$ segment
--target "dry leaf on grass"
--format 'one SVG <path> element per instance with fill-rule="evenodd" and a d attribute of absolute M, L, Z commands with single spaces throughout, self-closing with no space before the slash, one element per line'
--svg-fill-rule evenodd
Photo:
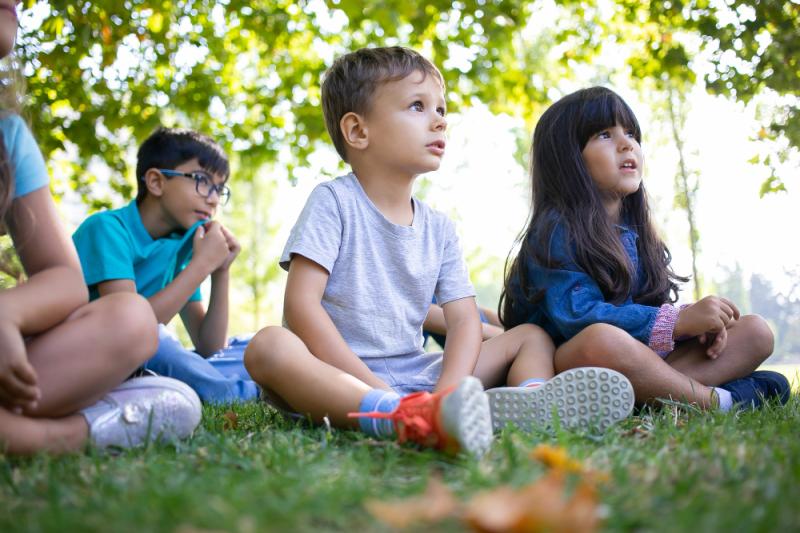
<path fill-rule="evenodd" d="M 404 528 L 416 522 L 434 523 L 454 515 L 458 509 L 458 503 L 450 490 L 437 478 L 431 478 L 425 491 L 422 495 L 406 499 L 387 502 L 375 500 L 369 500 L 365 503 L 365 507 L 374 518 L 390 526 L 397 528 Z"/>
<path fill-rule="evenodd" d="M 223 420 L 223 430 L 234 430 L 238 428 L 238 415 L 232 411 L 228 411 L 222 415 Z"/>
<path fill-rule="evenodd" d="M 567 472 L 581 473 L 585 470 L 582 463 L 570 457 L 565 448 L 561 447 L 556 447 L 548 445 L 540 444 L 530 452 L 530 457 L 541 462 L 546 466 L 550 468 Z"/>
<path fill-rule="evenodd" d="M 397 528 L 405 528 L 413 524 L 422 522 L 430 524 L 449 518 L 460 518 L 475 531 L 490 533 L 508 532 L 513 533 L 553 532 L 576 533 L 590 533 L 597 530 L 600 520 L 596 488 L 597 484 L 604 479 L 604 475 L 586 468 L 581 462 L 571 458 L 563 448 L 541 445 L 531 452 L 531 457 L 545 464 L 549 469 L 547 473 L 535 482 L 517 489 L 503 486 L 477 494 L 466 504 L 457 501 L 450 490 L 438 478 L 432 478 L 423 494 L 412 498 L 390 502 L 371 500 L 364 504 L 373 517 L 387 525 Z M 576 481 L 574 491 L 569 491 L 566 478 Z"/>
<path fill-rule="evenodd" d="M 508 487 L 503 487 L 478 494 L 470 501 L 465 517 L 467 522 L 474 530 L 487 533 L 505 532 L 518 533 L 527 533 L 548 531 L 571 533 L 595 531 L 599 524 L 598 506 L 594 486 L 581 481 L 570 498 L 566 496 L 565 475 L 563 471 L 552 470 L 533 484 L 515 490 Z"/>

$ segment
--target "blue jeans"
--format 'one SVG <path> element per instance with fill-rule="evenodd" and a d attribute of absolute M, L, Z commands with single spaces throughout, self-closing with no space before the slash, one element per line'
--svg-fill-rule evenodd
<path fill-rule="evenodd" d="M 259 388 L 246 371 L 243 362 L 244 351 L 251 336 L 233 337 L 225 348 L 207 359 L 184 347 L 176 337 L 163 325 L 159 325 L 159 344 L 156 354 L 144 364 L 144 368 L 162 376 L 170 377 L 186 383 L 195 390 L 203 402 L 212 403 L 226 403 L 251 400 L 258 397 Z"/>

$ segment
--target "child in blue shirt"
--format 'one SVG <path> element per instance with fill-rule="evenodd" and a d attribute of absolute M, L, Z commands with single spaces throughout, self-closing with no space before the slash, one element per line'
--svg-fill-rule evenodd
<path fill-rule="evenodd" d="M 139 293 L 148 299 L 159 323 L 159 344 L 157 352 L 143 367 L 158 374 L 176 378 L 190 385 L 205 402 L 226 402 L 248 400 L 257 397 L 258 389 L 244 370 L 241 360 L 243 351 L 240 346 L 225 350 L 228 316 L 229 267 L 240 251 L 240 245 L 228 229 L 212 219 L 219 205 L 226 202 L 231 194 L 226 184 L 229 176 L 228 160 L 220 146 L 207 136 L 188 130 L 160 128 L 141 144 L 137 158 L 137 198 L 125 207 L 96 214 L 88 218 L 73 235 L 92 299 L 119 292 Z M 164 327 L 176 314 L 180 315 L 196 350 L 188 350 Z M 203 307 L 199 286 L 209 275 L 211 279 L 211 294 L 208 310 Z M 240 361 L 231 368 L 229 356 L 237 353 Z M 215 361 L 224 361 L 224 372 L 215 367 Z M 222 358 L 209 357 L 222 351 Z"/>
<path fill-rule="evenodd" d="M 258 332 L 244 354 L 247 368 L 274 403 L 320 422 L 326 419 L 336 426 L 358 428 L 370 435 L 410 440 L 428 446 L 480 455 L 491 444 L 492 430 L 513 421 L 527 427 L 546 424 L 555 409 L 567 427 L 589 422 L 591 412 L 602 425 L 627 417 L 634 401 L 629 382 L 616 372 L 580 369 L 548 381 L 553 375 L 553 344 L 540 327 L 524 324 L 482 343 L 479 315 L 454 225 L 448 218 L 411 195 L 416 176 L 438 169 L 447 142 L 443 77 L 433 64 L 412 50 L 392 47 L 357 50 L 336 60 L 322 83 L 322 102 L 327 128 L 341 157 L 352 166 L 352 173 L 321 184 L 312 192 L 285 246 L 280 263 L 288 272 L 283 315 L 288 328 L 270 327 Z M 442 307 L 448 335 L 443 354 L 422 351 L 422 325 L 433 297 Z M 595 399 L 578 400 L 577 387 L 596 390 Z M 485 393 L 483 385 L 500 388 Z"/>
<path fill-rule="evenodd" d="M 99 448 L 137 446 L 156 438 L 180 438 L 189 435 L 201 420 L 201 405 L 195 393 L 182 383 L 163 377 L 126 378 L 151 355 L 156 345 L 155 319 L 145 300 L 134 294 L 120 294 L 89 304 L 76 251 L 62 225 L 49 189 L 49 178 L 43 157 L 25 122 L 9 109 L 0 111 L 0 231 L 10 234 L 26 275 L 25 281 L 0 291 L 0 454 L 31 454 L 41 452 L 70 452 L 82 449 L 87 443 Z M 0 9 L 0 57 L 6 56 L 12 48 L 18 26 L 13 2 L 10 9 Z M 2 102 L 19 101 L 14 84 L 2 84 Z"/>
<path fill-rule="evenodd" d="M 632 111 L 618 95 L 608 89 L 596 87 L 570 94 L 552 105 L 539 120 L 533 138 L 531 181 L 533 196 L 533 211 L 518 254 L 510 268 L 503 291 L 501 320 L 507 328 L 529 322 L 543 327 L 558 346 L 554 362 L 558 371 L 591 364 L 615 369 L 631 379 L 638 402 L 667 397 L 722 410 L 760 406 L 765 397 L 787 401 L 790 389 L 786 378 L 776 372 L 754 371 L 772 352 L 773 335 L 765 321 L 757 316 L 741 316 L 735 304 L 724 297 L 708 296 L 688 306 L 676 307 L 678 281 L 687 281 L 672 271 L 669 252 L 653 227 L 642 177 L 643 165 L 640 127 Z"/>

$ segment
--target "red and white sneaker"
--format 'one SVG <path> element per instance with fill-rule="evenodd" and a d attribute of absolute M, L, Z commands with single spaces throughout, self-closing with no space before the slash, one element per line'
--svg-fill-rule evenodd
<path fill-rule="evenodd" d="M 393 420 L 399 443 L 409 441 L 455 454 L 462 451 L 480 458 L 487 450 L 492 442 L 492 429 L 488 399 L 480 381 L 476 377 L 467 376 L 460 381 L 458 385 L 447 390 L 436 393 L 418 392 L 403 397 L 395 410 L 390 413 L 373 412 L 367 413 L 350 413 L 351 417 L 369 417 Z"/>

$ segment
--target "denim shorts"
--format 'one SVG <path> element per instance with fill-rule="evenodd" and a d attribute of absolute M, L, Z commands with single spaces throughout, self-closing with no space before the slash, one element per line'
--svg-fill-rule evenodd
<path fill-rule="evenodd" d="M 432 391 L 437 383 L 442 371 L 442 352 L 428 352 L 426 353 L 415 353 L 385 357 L 366 357 L 361 359 L 375 375 L 385 382 L 401 396 L 419 391 Z"/>

